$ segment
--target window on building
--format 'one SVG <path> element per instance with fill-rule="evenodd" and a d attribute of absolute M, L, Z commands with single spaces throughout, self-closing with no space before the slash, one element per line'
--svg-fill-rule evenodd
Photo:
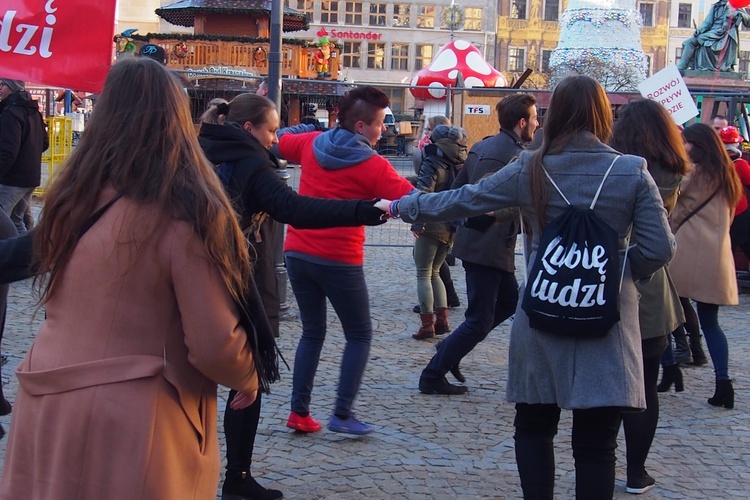
<path fill-rule="evenodd" d="M 392 70 L 408 70 L 409 60 L 409 44 L 401 43 L 392 43 L 391 48 L 391 64 L 390 66 Z"/>
<path fill-rule="evenodd" d="M 333 1 L 329 0 L 321 0 L 321 23 L 328 24 L 338 24 L 338 15 L 339 3 L 337 0 Z"/>
<path fill-rule="evenodd" d="M 681 58 L 683 50 L 684 49 L 680 46 L 675 49 L 675 64 L 678 64 Z"/>
<path fill-rule="evenodd" d="M 640 3 L 639 7 L 639 11 L 641 16 L 642 22 L 643 27 L 652 27 L 653 25 L 654 3 Z"/>
<path fill-rule="evenodd" d="M 541 55 L 541 73 L 550 73 L 550 67 L 549 63 L 552 52 L 552 50 L 542 50 Z"/>
<path fill-rule="evenodd" d="M 371 3 L 369 11 L 369 25 L 374 26 L 386 26 L 386 3 Z"/>
<path fill-rule="evenodd" d="M 391 111 L 395 114 L 403 114 L 405 107 L 404 99 L 405 93 L 403 88 L 383 88 L 379 90 L 382 90 L 389 97 L 390 101 L 390 105 Z"/>
<path fill-rule="evenodd" d="M 678 12 L 677 27 L 684 28 L 690 28 L 692 19 L 692 4 L 679 3 L 678 8 Z"/>
<path fill-rule="evenodd" d="M 511 7 L 510 18 L 515 19 L 526 19 L 527 0 L 511 0 Z"/>
<path fill-rule="evenodd" d="M 433 49 L 434 51 L 433 45 L 416 44 L 415 50 L 416 48 L 415 62 L 415 66 L 414 70 L 417 71 L 427 67 L 432 60 L 434 54 Z"/>
<path fill-rule="evenodd" d="M 363 25 L 363 3 L 358 1 L 347 1 L 345 4 L 345 24 L 350 25 Z"/>
<path fill-rule="evenodd" d="M 431 29 L 435 27 L 435 18 L 436 10 L 435 6 L 421 5 L 417 7 L 417 13 L 416 28 L 422 28 Z"/>
<path fill-rule="evenodd" d="M 525 71 L 525 49 L 522 48 L 510 47 L 508 51 L 508 64 L 507 71 L 512 72 L 521 72 Z"/>
<path fill-rule="evenodd" d="M 342 59 L 342 64 L 344 68 L 352 68 L 357 69 L 361 68 L 361 42 L 343 42 Z"/>
<path fill-rule="evenodd" d="M 405 4 L 393 4 L 393 26 L 398 27 L 411 27 L 411 5 Z"/>
<path fill-rule="evenodd" d="M 385 43 L 368 43 L 367 66 L 368 69 L 385 69 Z"/>
<path fill-rule="evenodd" d="M 544 8 L 544 21 L 559 21 L 559 0 L 546 0 Z"/>
<path fill-rule="evenodd" d="M 465 8 L 464 13 L 464 29 L 470 31 L 482 31 L 482 26 L 483 8 Z"/>
<path fill-rule="evenodd" d="M 739 64 L 738 71 L 742 74 L 747 78 L 750 73 L 750 51 L 739 51 Z"/>
<path fill-rule="evenodd" d="M 285 0 L 285 4 L 286 6 L 298 11 L 298 12 L 306 14 L 308 20 L 312 21 L 314 8 L 314 0 Z"/>

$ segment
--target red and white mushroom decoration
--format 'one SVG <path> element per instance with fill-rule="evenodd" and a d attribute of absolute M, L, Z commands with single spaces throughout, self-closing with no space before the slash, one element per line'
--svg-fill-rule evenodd
<path fill-rule="evenodd" d="M 420 86 L 429 88 L 411 88 L 410 91 L 415 98 L 427 101 L 434 100 L 445 100 L 447 85 L 455 87 L 457 78 L 460 72 L 463 79 L 464 87 L 507 87 L 507 81 L 501 73 L 487 63 L 480 51 L 469 42 L 464 40 L 454 40 L 442 47 L 428 66 L 418 71 L 411 81 L 411 86 Z"/>

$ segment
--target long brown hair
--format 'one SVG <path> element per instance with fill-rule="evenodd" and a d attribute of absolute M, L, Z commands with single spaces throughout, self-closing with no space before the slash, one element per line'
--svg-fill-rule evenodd
<path fill-rule="evenodd" d="M 549 106 L 545 116 L 545 125 L 543 129 L 543 142 L 541 148 L 532 154 L 530 166 L 532 196 L 540 227 L 546 223 L 545 213 L 547 204 L 546 180 L 543 170 L 543 156 L 560 152 L 577 135 L 582 132 L 590 132 L 602 142 L 606 142 L 611 135 L 613 119 L 610 103 L 601 85 L 593 78 L 583 75 L 573 75 L 565 78 L 558 84 L 551 96 Z"/>
<path fill-rule="evenodd" d="M 225 122 L 233 122 L 241 124 L 248 122 L 255 126 L 260 126 L 268 120 L 268 112 L 276 109 L 275 104 L 267 98 L 254 93 L 243 93 L 236 96 L 228 103 L 226 107 L 218 105 L 213 107 L 209 107 L 201 118 L 201 122 L 215 123 L 219 123 L 220 116 L 224 116 Z"/>
<path fill-rule="evenodd" d="M 224 282 L 234 298 L 240 300 L 245 296 L 251 271 L 246 244 L 229 202 L 216 175 L 197 142 L 189 107 L 188 97 L 176 77 L 162 65 L 148 58 L 128 58 L 115 63 L 109 72 L 100 98 L 78 146 L 64 165 L 47 193 L 42 217 L 34 238 L 34 253 L 40 275 L 37 284 L 41 292 L 40 304 L 44 304 L 54 292 L 57 282 L 77 243 L 80 229 L 95 210 L 102 189 L 110 185 L 122 195 L 143 204 L 153 204 L 164 214 L 191 223 L 200 237 L 209 256 L 218 267 Z M 157 224 L 151 223 L 150 236 L 160 228 Z"/>
<path fill-rule="evenodd" d="M 692 161 L 696 166 L 694 174 L 695 179 L 705 183 L 713 192 L 718 186 L 731 207 L 734 207 L 741 197 L 743 189 L 741 181 L 736 171 L 735 167 L 718 135 L 709 125 L 702 123 L 696 123 L 687 127 L 683 131 L 684 140 L 692 145 L 689 155 Z"/>
<path fill-rule="evenodd" d="M 689 169 L 690 161 L 678 128 L 667 111 L 661 104 L 649 99 L 638 99 L 622 107 L 614 124 L 610 146 L 622 153 L 635 155 L 645 158 L 649 164 L 654 162 L 658 163 L 667 170 L 676 174 L 685 175 Z"/>

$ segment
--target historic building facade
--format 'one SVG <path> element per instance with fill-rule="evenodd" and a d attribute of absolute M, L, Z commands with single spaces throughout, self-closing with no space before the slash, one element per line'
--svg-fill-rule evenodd
<path fill-rule="evenodd" d="M 356 83 L 407 84 L 415 72 L 428 65 L 441 46 L 454 38 L 467 40 L 477 47 L 491 64 L 494 60 L 496 43 L 496 0 L 462 0 L 454 6 L 447 0 L 418 0 L 414 2 L 407 0 L 284 0 L 286 6 L 307 14 L 310 21 L 310 30 L 294 33 L 296 37 L 315 39 L 324 33 L 341 47 L 341 67 L 338 79 Z M 390 95 L 395 113 L 406 113 L 414 100 L 404 88 L 381 86 Z"/>
<path fill-rule="evenodd" d="M 550 74 L 549 61 L 552 52 L 557 46 L 560 33 L 560 18 L 567 5 L 567 0 L 498 0 L 497 46 L 495 54 L 496 68 L 504 73 L 509 80 L 520 76 L 528 67 L 535 72 L 529 79 L 528 87 L 545 88 Z M 649 74 L 658 71 L 666 65 L 669 9 L 669 2 L 665 0 L 641 1 L 636 3 L 636 10 L 641 14 L 643 25 L 641 33 L 643 49 L 649 59 Z"/>

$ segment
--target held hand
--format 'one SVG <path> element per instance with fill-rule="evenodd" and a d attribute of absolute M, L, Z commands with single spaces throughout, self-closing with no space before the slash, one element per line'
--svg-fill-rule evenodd
<path fill-rule="evenodd" d="M 391 200 L 383 199 L 381 199 L 376 202 L 374 206 L 382 211 L 387 213 Z"/>
<path fill-rule="evenodd" d="M 238 392 L 230 404 L 230 408 L 234 410 L 240 410 L 248 407 L 256 400 L 258 391 L 255 390 L 247 393 Z"/>
<path fill-rule="evenodd" d="M 378 208 L 378 204 L 383 200 L 376 199 L 371 200 L 362 200 L 357 204 L 356 211 L 356 218 L 362 225 L 375 226 L 385 223 L 387 219 L 383 216 L 387 213 L 387 207 L 385 210 Z"/>

